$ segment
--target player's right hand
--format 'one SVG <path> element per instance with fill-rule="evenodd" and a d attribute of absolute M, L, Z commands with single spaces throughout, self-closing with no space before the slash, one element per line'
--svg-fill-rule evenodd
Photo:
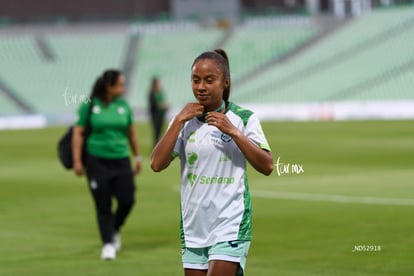
<path fill-rule="evenodd" d="M 76 175 L 78 176 L 82 176 L 84 171 L 84 170 L 82 162 L 75 162 L 73 166 L 73 169 Z"/>
<path fill-rule="evenodd" d="M 181 122 L 185 122 L 192 119 L 192 118 L 201 116 L 202 115 L 204 110 L 204 106 L 198 103 L 187 103 L 186 105 L 175 118 Z"/>

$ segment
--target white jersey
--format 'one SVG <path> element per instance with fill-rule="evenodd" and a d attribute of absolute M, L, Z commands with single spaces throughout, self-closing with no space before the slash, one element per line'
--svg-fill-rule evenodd
<path fill-rule="evenodd" d="M 251 222 L 251 204 L 246 169 L 246 159 L 231 137 L 223 133 L 217 128 L 204 123 L 196 117 L 184 124 L 174 148 L 174 155 L 179 157 L 181 161 L 181 235 L 183 247 L 198 248 L 211 246 L 219 242 L 241 240 L 251 240 L 252 227 Z M 263 149 L 270 151 L 268 143 L 264 135 L 259 121 L 255 114 L 232 103 L 229 103 L 225 114 L 236 127 L 253 142 Z"/>

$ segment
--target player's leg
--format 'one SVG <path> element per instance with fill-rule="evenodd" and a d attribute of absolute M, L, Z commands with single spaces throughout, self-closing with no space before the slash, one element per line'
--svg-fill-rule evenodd
<path fill-rule="evenodd" d="M 203 270 L 189 269 L 185 269 L 185 276 L 206 276 L 207 274 L 207 270 Z"/>
<path fill-rule="evenodd" d="M 185 276 L 205 276 L 207 275 L 208 263 L 208 248 L 186 248 L 182 249 L 182 258 Z"/>
<path fill-rule="evenodd" d="M 209 259 L 208 276 L 219 276 L 223 275 L 230 276 L 240 276 L 244 275 L 245 266 L 249 248 L 250 246 L 250 241 L 232 241 L 228 242 L 222 242 L 218 243 L 210 248 L 208 253 Z"/>
<path fill-rule="evenodd" d="M 97 215 L 98 224 L 102 241 L 104 244 L 111 243 L 112 241 L 114 219 L 111 211 L 112 205 L 111 197 L 107 183 L 101 178 L 96 177 L 92 177 L 89 178 L 89 185 L 95 204 Z"/>
<path fill-rule="evenodd" d="M 130 163 L 129 158 L 124 158 L 126 159 L 116 160 L 116 165 L 119 171 L 113 178 L 111 182 L 111 192 L 115 197 L 117 201 L 117 208 L 115 212 L 114 227 L 115 232 L 119 232 L 122 225 L 124 224 L 127 217 L 130 213 L 132 209 L 135 202 L 135 190 L 134 175 L 132 171 Z"/>
<path fill-rule="evenodd" d="M 236 276 L 239 268 L 239 263 L 226 261 L 220 260 L 213 260 L 209 262 L 209 266 L 207 275 L 210 276 Z"/>
<path fill-rule="evenodd" d="M 110 179 L 111 176 L 102 169 L 103 164 L 101 164 L 102 160 L 88 155 L 86 163 L 88 182 L 90 191 L 94 200 L 97 214 L 98 225 L 101 238 L 103 245 L 101 256 L 102 259 L 107 260 L 113 260 L 116 256 L 115 248 L 112 246 L 114 218 L 111 209 L 112 205 L 111 196 L 109 185 Z"/>
<path fill-rule="evenodd" d="M 112 242 L 113 228 L 113 224 L 114 224 L 112 211 L 111 210 L 112 205 L 110 189 L 109 186 L 110 176 L 102 170 L 102 164 L 99 163 L 99 159 L 89 155 L 86 162 L 87 166 L 87 170 L 88 186 L 94 200 L 95 205 L 96 209 L 99 229 L 102 241 L 104 244 Z"/>

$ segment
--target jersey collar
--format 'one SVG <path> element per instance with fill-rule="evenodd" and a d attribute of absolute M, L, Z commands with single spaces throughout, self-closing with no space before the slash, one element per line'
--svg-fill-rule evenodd
<path fill-rule="evenodd" d="M 223 113 L 223 110 L 225 110 L 227 105 L 227 103 L 223 100 L 221 105 L 219 105 L 221 106 L 212 112 L 216 112 Z M 208 114 L 208 112 L 203 113 L 200 117 L 197 117 L 198 120 L 204 123 L 206 122 L 206 118 Z"/>

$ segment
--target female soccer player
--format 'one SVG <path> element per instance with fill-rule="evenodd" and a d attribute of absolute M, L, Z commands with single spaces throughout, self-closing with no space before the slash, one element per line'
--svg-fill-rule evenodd
<path fill-rule="evenodd" d="M 191 79 L 193 93 L 198 102 L 188 104 L 175 116 L 165 134 L 153 151 L 151 161 L 152 170 L 158 172 L 166 168 L 176 156 L 181 159 L 181 232 L 183 265 L 186 276 L 243 275 L 252 232 L 251 207 L 246 167 L 246 160 L 258 171 L 266 175 L 270 174 L 274 167 L 269 145 L 264 135 L 259 121 L 254 113 L 229 101 L 230 89 L 230 75 L 228 58 L 223 49 L 203 53 L 195 59 L 192 68 Z"/>
<path fill-rule="evenodd" d="M 84 103 L 80 105 L 78 120 L 73 132 L 73 157 L 74 171 L 80 177 L 86 169 L 89 187 L 95 202 L 100 233 L 103 244 L 101 258 L 105 260 L 114 260 L 117 252 L 121 248 L 120 230 L 133 206 L 135 186 L 134 181 L 134 173 L 131 167 L 129 157 L 129 146 L 135 156 L 135 174 L 139 174 L 141 167 L 141 158 L 139 153 L 136 130 L 133 124 L 132 112 L 126 101 L 121 97 L 125 89 L 125 77 L 119 70 L 107 70 L 95 82 L 91 96 L 92 103 Z M 85 142 L 82 134 L 85 128 L 90 123 L 91 131 Z M 115 214 L 111 211 L 112 196 L 116 198 L 118 204 Z M 82 147 L 86 142 L 86 157 L 82 161 Z"/>

